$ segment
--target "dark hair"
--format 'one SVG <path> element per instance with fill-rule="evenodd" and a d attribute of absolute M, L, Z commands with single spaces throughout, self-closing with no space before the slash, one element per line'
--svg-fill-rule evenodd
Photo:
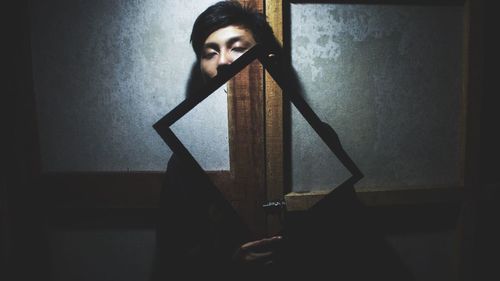
<path fill-rule="evenodd" d="M 220 1 L 208 8 L 198 16 L 193 26 L 191 37 L 191 43 L 194 51 L 199 60 L 202 48 L 207 37 L 216 30 L 232 25 L 241 26 L 250 30 L 257 43 L 266 45 L 270 50 L 277 51 L 281 48 L 274 35 L 272 29 L 269 25 L 264 15 L 260 13 L 254 8 L 246 5 L 242 6 L 238 1 Z"/>

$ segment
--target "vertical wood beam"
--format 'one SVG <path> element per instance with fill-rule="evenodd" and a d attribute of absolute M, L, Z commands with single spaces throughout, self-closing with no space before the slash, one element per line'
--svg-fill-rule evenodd
<path fill-rule="evenodd" d="M 253 233 L 256 239 L 265 237 L 267 233 L 266 217 L 262 205 L 266 199 L 265 172 L 264 123 L 264 85 L 263 68 L 259 63 L 253 62 L 228 82 L 228 110 L 229 132 L 230 168 L 234 185 L 230 196 L 233 200 L 232 205 Z M 263 0 L 240 0 L 240 4 L 255 7 L 258 11 L 263 12 Z"/>
<path fill-rule="evenodd" d="M 284 194 L 283 145 L 283 103 L 282 90 L 267 72 L 265 74 L 265 133 L 266 155 L 266 176 L 267 196 L 268 200 L 284 200 Z M 273 30 L 275 36 L 283 45 L 283 14 L 282 9 L 283 1 L 275 0 L 267 0 L 265 3 L 265 14 L 269 23 Z M 282 229 L 280 214 L 269 214 L 267 218 L 268 228 L 268 232 L 272 235 L 277 233 Z"/>
<path fill-rule="evenodd" d="M 234 207 L 255 236 L 254 238 L 263 238 L 266 234 L 266 220 L 262 204 L 266 201 L 265 182 L 264 136 L 263 95 L 263 83 L 262 66 L 258 61 L 254 61 L 228 82 L 229 137 L 231 175 L 234 179 L 234 189 L 231 197 L 240 199 Z"/>

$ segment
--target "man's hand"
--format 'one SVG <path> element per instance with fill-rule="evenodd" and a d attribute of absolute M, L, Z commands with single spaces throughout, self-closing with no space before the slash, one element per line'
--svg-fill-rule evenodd
<path fill-rule="evenodd" d="M 273 263 L 274 254 L 277 247 L 282 238 L 281 236 L 274 236 L 272 237 L 266 238 L 259 240 L 248 242 L 240 246 L 237 250 L 233 257 L 233 260 L 243 266 L 267 266 Z"/>

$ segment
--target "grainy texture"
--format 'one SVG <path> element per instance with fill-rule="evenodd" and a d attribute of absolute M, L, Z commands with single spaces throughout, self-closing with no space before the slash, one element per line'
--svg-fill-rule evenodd
<path fill-rule="evenodd" d="M 336 130 L 345 149 L 366 176 L 357 186 L 375 189 L 379 187 L 410 188 L 421 186 L 458 186 L 462 183 L 461 165 L 463 151 L 460 119 L 463 72 L 463 6 L 367 5 L 291 4 L 291 47 L 293 64 L 297 70 L 304 85 L 306 99 L 322 120 L 328 123 Z M 327 159 L 304 128 L 297 125 L 298 114 L 292 114 L 293 191 L 318 190 L 335 187 L 344 177 L 341 166 Z"/>
<path fill-rule="evenodd" d="M 164 1 L 156 0 L 134 1 L 108 1 L 84 0 L 51 1 L 35 1 L 31 4 L 32 24 L 32 42 L 34 87 L 37 99 L 42 165 L 44 171 L 163 171 L 171 154 L 168 147 L 154 131 L 152 125 L 184 99 L 189 76 L 195 57 L 189 41 L 192 25 L 197 15 L 215 1 L 210 0 L 194 1 Z M 213 170 L 228 169 L 227 140 L 227 123 L 220 120 L 219 116 L 207 113 L 202 124 L 198 119 L 191 121 L 193 127 L 183 128 L 185 135 L 198 151 L 209 142 L 211 146 L 225 146 L 226 153 L 218 154 L 212 153 L 207 168 Z M 201 135 L 198 128 L 219 124 L 214 130 Z M 226 102 L 221 102 L 213 106 L 225 116 Z"/>

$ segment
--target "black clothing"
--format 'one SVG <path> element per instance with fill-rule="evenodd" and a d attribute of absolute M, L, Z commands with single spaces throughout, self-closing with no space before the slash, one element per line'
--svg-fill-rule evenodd
<path fill-rule="evenodd" d="M 179 157 L 175 155 L 170 159 L 165 176 L 160 201 L 160 218 L 157 231 L 157 275 L 164 276 L 170 276 L 174 273 L 179 273 L 187 279 L 196 275 L 216 276 L 233 268 L 231 259 L 237 248 L 249 240 L 250 234 L 231 206 L 203 172 L 184 161 Z"/>
<path fill-rule="evenodd" d="M 157 235 L 158 251 L 156 263 L 156 280 L 166 280 L 175 276 L 174 280 L 194 280 L 215 278 L 225 280 L 286 280 L 291 278 L 299 280 L 364 280 L 369 279 L 402 281 L 413 280 L 397 256 L 374 227 L 361 203 L 358 201 L 353 187 L 346 185 L 338 187 L 311 209 L 304 212 L 291 212 L 286 214 L 282 241 L 276 253 L 273 265 L 263 268 L 241 267 L 234 263 L 231 259 L 237 248 L 248 241 L 251 235 L 236 213 L 215 186 L 213 186 L 204 172 L 189 165 L 174 155 L 169 162 L 161 197 L 161 209 Z"/>

